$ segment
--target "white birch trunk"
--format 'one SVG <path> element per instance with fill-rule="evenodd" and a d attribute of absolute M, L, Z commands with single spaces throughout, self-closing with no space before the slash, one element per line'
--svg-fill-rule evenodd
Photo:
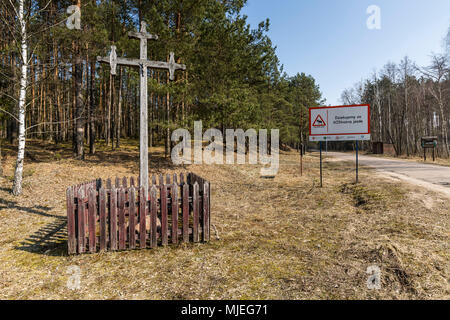
<path fill-rule="evenodd" d="M 18 20 L 20 24 L 21 36 L 21 60 L 22 60 L 20 85 L 19 104 L 19 113 L 18 117 L 19 123 L 18 152 L 15 173 L 13 187 L 13 195 L 20 195 L 22 192 L 22 185 L 23 171 L 25 148 L 25 123 L 26 101 L 27 74 L 28 64 L 28 60 L 26 32 L 26 24 L 24 18 L 24 0 L 20 0 L 19 3 Z"/>

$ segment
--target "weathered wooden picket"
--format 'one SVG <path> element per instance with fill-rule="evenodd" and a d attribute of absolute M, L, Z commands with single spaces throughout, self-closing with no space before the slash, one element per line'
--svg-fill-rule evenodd
<path fill-rule="evenodd" d="M 192 173 L 186 175 L 180 173 L 179 180 L 175 173 L 171 182 L 171 175 L 164 176 L 160 175 L 157 183 L 157 176 L 152 176 L 152 184 L 149 189 L 146 201 L 141 201 L 145 196 L 145 188 L 135 187 L 135 178 L 129 178 L 129 187 L 127 178 L 122 179 L 117 178 L 113 187 L 109 178 L 104 186 L 101 179 L 67 188 L 68 250 L 69 254 L 93 253 L 103 250 L 118 250 L 154 248 L 159 245 L 165 246 L 169 245 L 169 239 L 172 244 L 193 242 L 206 242 L 210 240 L 210 186 L 209 182 Z"/>

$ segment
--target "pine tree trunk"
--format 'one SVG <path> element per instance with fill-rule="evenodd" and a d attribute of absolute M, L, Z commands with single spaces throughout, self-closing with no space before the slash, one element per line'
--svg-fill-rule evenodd
<path fill-rule="evenodd" d="M 82 62 L 80 54 L 78 52 L 75 62 L 75 75 L 76 97 L 76 130 L 75 134 L 76 136 L 75 140 L 76 150 L 76 159 L 84 159 L 84 136 L 85 132 L 84 123 L 84 105 L 82 91 Z"/>
<path fill-rule="evenodd" d="M 78 43 L 76 56 L 75 61 L 75 82 L 76 88 L 75 92 L 76 96 L 76 130 L 75 134 L 76 136 L 75 140 L 76 146 L 76 158 L 79 159 L 84 160 L 84 147 L 85 125 L 85 108 L 82 89 L 83 89 L 83 67 L 81 55 L 81 44 Z M 81 0 L 77 0 L 77 6 L 81 9 Z"/>
<path fill-rule="evenodd" d="M 95 62 L 91 62 L 90 87 L 90 106 L 89 115 L 90 119 L 89 124 L 89 138 L 90 136 L 89 143 L 89 147 L 90 151 L 88 152 L 92 155 L 95 154 L 95 140 L 96 136 L 95 119 L 95 107 L 94 96 L 95 74 Z"/>
<path fill-rule="evenodd" d="M 155 106 L 154 99 L 154 95 L 152 92 L 150 95 L 150 114 L 149 133 L 149 146 L 150 148 L 153 147 L 154 141 L 153 133 L 154 113 Z"/>
<path fill-rule="evenodd" d="M 112 99 L 112 90 L 113 84 L 112 86 L 113 78 L 112 74 L 110 74 L 109 79 L 109 88 L 107 112 L 107 123 L 105 135 L 106 137 L 106 145 L 108 145 L 110 141 L 111 127 L 111 119 Z"/>
<path fill-rule="evenodd" d="M 167 120 L 166 118 L 167 124 L 166 133 L 165 146 L 166 146 L 165 150 L 165 154 L 166 158 L 170 155 L 171 151 L 171 146 L 170 141 L 171 143 L 170 136 L 170 96 L 169 92 L 167 92 L 166 97 L 166 114 Z M 168 79 L 167 82 L 169 81 Z"/>
<path fill-rule="evenodd" d="M 31 82 L 32 80 L 31 89 L 31 121 L 35 123 L 36 123 L 36 119 L 35 102 L 35 92 L 36 82 L 35 77 L 32 77 Z M 35 75 L 36 69 L 34 68 L 33 59 L 31 63 L 30 70 L 31 74 Z M 33 129 L 33 132 L 35 132 L 35 129 Z"/>
<path fill-rule="evenodd" d="M 119 75 L 119 88 L 118 107 L 117 113 L 116 130 L 116 148 L 120 148 L 121 125 L 122 109 L 122 98 L 123 76 L 123 72 L 122 68 L 120 68 Z"/>
<path fill-rule="evenodd" d="M 61 121 L 58 115 L 60 107 L 59 93 L 59 89 L 58 82 L 59 82 L 58 75 L 59 71 L 58 66 L 57 50 L 55 42 L 53 43 L 54 59 L 55 68 L 54 73 L 54 100 L 56 101 L 56 105 L 54 110 L 55 114 L 55 121 L 54 128 L 57 130 L 52 130 L 53 139 L 56 145 L 59 141 L 59 135 L 60 129 L 59 131 L 60 124 L 57 123 Z"/>
<path fill-rule="evenodd" d="M 40 101 L 38 111 L 38 124 L 44 122 L 45 109 L 45 105 L 44 96 L 45 98 L 44 89 L 44 80 L 46 76 L 45 67 L 43 66 L 41 67 L 40 82 Z M 43 133 L 44 129 L 42 124 L 38 126 L 38 137 L 39 139 L 43 139 Z"/>

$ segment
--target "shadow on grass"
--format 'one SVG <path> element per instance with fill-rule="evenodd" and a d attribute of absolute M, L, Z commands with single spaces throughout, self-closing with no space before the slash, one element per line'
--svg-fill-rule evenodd
<path fill-rule="evenodd" d="M 8 193 L 12 193 L 12 188 L 10 188 L 0 187 L 0 191 L 3 191 Z M 0 201 L 2 200 L 1 198 Z"/>
<path fill-rule="evenodd" d="M 66 229 L 67 221 L 66 217 L 59 217 L 51 223 L 44 226 L 24 240 L 20 245 L 15 247 L 16 250 L 20 250 L 28 252 L 52 256 L 67 256 L 67 234 Z"/>
<path fill-rule="evenodd" d="M 52 209 L 51 207 L 43 206 L 26 207 L 17 205 L 17 202 L 0 199 L 0 210 L 8 208 L 45 217 L 55 218 L 53 222 L 42 227 L 36 232 L 21 242 L 20 245 L 15 247 L 16 250 L 21 250 L 29 252 L 55 256 L 63 256 L 67 255 L 67 234 L 66 229 L 67 221 L 67 217 L 46 213 Z"/>
<path fill-rule="evenodd" d="M 14 209 L 25 212 L 42 216 L 47 217 L 57 218 L 61 218 L 61 216 L 47 213 L 46 212 L 51 210 L 53 208 L 42 206 L 26 207 L 20 206 L 14 201 L 9 201 L 0 198 L 0 210 L 3 209 L 8 209 L 6 208 Z"/>

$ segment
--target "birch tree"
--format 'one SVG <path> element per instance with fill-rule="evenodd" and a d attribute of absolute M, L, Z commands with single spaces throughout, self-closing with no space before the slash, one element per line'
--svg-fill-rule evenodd
<path fill-rule="evenodd" d="M 379 129 L 379 141 L 383 141 L 384 140 L 383 133 L 382 112 L 381 97 L 382 95 L 380 89 L 380 80 L 379 82 L 377 71 L 374 71 L 373 75 L 374 93 L 374 104 L 377 109 L 378 113 L 378 123 Z"/>
<path fill-rule="evenodd" d="M 404 108 L 401 114 L 402 122 L 401 120 L 401 125 L 405 127 L 406 133 L 406 152 L 409 157 L 410 135 L 410 122 L 409 118 L 410 108 L 409 102 L 410 98 L 409 94 L 410 92 L 410 81 L 413 76 L 413 74 L 415 67 L 413 62 L 406 56 L 401 61 L 399 65 L 399 73 L 402 80 L 403 90 Z"/>
<path fill-rule="evenodd" d="M 22 192 L 22 186 L 23 170 L 26 140 L 25 131 L 26 98 L 28 63 L 28 54 L 27 33 L 25 16 L 24 11 L 24 0 L 19 0 L 19 4 L 18 11 L 11 1 L 11 4 L 16 12 L 20 30 L 20 62 L 21 66 L 20 79 L 20 87 L 18 109 L 18 122 L 19 126 L 18 143 L 18 153 L 17 157 L 14 177 L 13 190 L 13 195 L 20 195 Z"/>
<path fill-rule="evenodd" d="M 428 77 L 431 81 L 428 82 L 428 88 L 429 92 L 436 102 L 438 106 L 440 119 L 439 123 L 441 127 L 441 133 L 443 140 L 444 150 L 447 157 L 450 157 L 450 151 L 448 139 L 448 122 L 449 120 L 446 114 L 446 110 L 448 102 L 449 89 L 445 84 L 449 71 L 448 63 L 445 55 L 439 54 L 433 54 L 432 58 L 432 62 L 430 66 L 421 70 L 424 75 Z"/>

